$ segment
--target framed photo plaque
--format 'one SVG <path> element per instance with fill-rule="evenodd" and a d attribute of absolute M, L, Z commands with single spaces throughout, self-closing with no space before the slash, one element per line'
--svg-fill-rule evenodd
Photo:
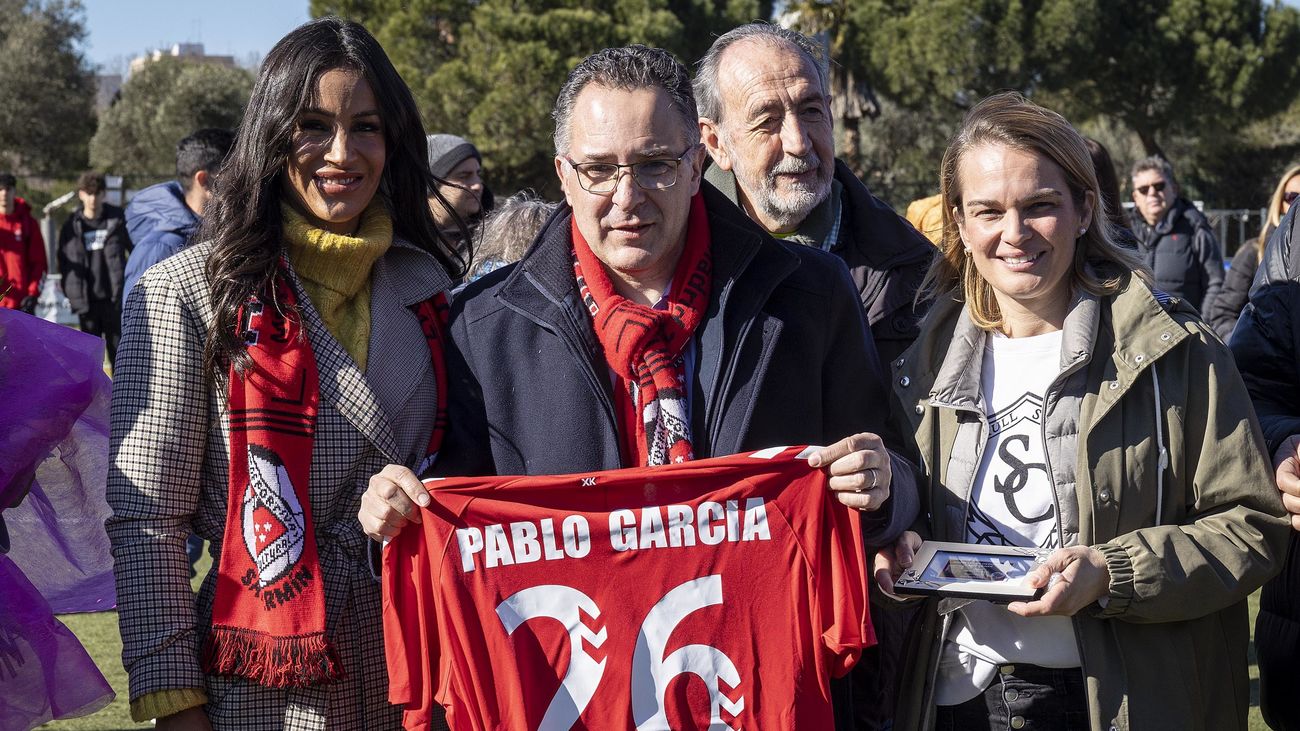
<path fill-rule="evenodd" d="M 895 581 L 895 592 L 901 595 L 953 597 L 980 599 L 998 603 L 1034 600 L 1042 591 L 1024 584 L 1029 572 L 1045 561 L 1051 550 L 1025 547 L 981 545 L 949 542 L 925 541 L 917 552 L 912 566 Z"/>

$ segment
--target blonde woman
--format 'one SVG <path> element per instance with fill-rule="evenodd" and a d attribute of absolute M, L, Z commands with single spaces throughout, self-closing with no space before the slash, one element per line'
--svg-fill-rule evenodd
<path fill-rule="evenodd" d="M 1277 571 L 1289 529 L 1255 418 L 1231 356 L 1189 304 L 1155 290 L 1114 238 L 1084 140 L 1063 117 L 1010 93 L 990 97 L 972 109 L 943 159 L 944 240 L 927 280 L 935 304 L 915 345 L 895 363 L 894 389 L 923 463 L 921 530 L 932 540 L 1051 550 L 1045 564 L 1026 578 L 1042 595 L 1004 606 L 979 600 L 955 608 L 927 598 L 908 651 L 895 727 L 911 729 L 1245 729 L 1248 703 L 1246 597 Z M 921 535 L 909 532 L 878 559 L 877 579 L 886 590 L 920 545 Z"/>
<path fill-rule="evenodd" d="M 1229 340 L 1240 314 L 1248 299 L 1249 291 L 1265 249 L 1268 239 L 1292 204 L 1300 195 L 1300 163 L 1285 170 L 1270 199 L 1261 232 L 1256 240 L 1242 243 L 1232 260 L 1222 288 L 1206 313 L 1207 319 L 1214 329 L 1225 342 Z"/>

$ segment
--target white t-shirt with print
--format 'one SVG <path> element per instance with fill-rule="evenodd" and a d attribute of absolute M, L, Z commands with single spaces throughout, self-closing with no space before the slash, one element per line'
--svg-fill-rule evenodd
<path fill-rule="evenodd" d="M 967 509 L 965 538 L 967 543 L 1056 549 L 1062 545 L 1056 498 L 1045 454 L 1042 408 L 1047 390 L 1060 372 L 1061 331 L 1035 336 L 1009 339 L 997 332 L 987 337 L 982 362 L 981 386 L 989 429 Z M 936 698 L 937 705 L 955 705 L 975 697 L 989 685 L 1001 664 L 1017 662 L 1061 669 L 1081 665 L 1072 623 L 1068 617 L 1023 618 L 987 601 L 974 601 L 959 610 L 941 653 Z"/>

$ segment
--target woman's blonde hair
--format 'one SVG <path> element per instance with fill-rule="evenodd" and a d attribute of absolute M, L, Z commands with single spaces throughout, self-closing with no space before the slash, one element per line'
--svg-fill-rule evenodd
<path fill-rule="evenodd" d="M 1004 324 L 992 287 L 985 281 L 965 252 L 956 221 L 962 205 L 959 171 L 961 161 L 970 150 L 985 145 L 999 145 L 1040 155 L 1056 164 L 1064 172 L 1074 205 L 1082 206 L 1091 191 L 1094 203 L 1090 218 L 1083 222 L 1087 232 L 1077 239 L 1073 265 L 1069 273 L 1072 289 L 1080 288 L 1100 296 L 1122 289 L 1130 272 L 1143 273 L 1139 261 L 1119 246 L 1100 190 L 1093 162 L 1083 137 L 1059 114 L 1029 101 L 1016 92 L 1003 92 L 986 98 L 969 111 L 944 154 L 940 170 L 943 222 L 940 256 L 935 258 L 922 285 L 922 295 L 936 297 L 948 294 L 967 304 L 972 320 L 983 329 L 998 329 Z"/>
<path fill-rule="evenodd" d="M 1300 174 L 1300 164 L 1293 164 L 1282 175 L 1270 199 L 1265 217 L 1257 241 L 1258 256 L 1261 261 L 1269 237 L 1272 232 L 1280 223 L 1283 213 L 1283 199 L 1287 183 L 1293 178 Z"/>

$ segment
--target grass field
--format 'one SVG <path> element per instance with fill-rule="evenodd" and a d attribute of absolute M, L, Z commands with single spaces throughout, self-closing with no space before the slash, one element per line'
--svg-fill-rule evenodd
<path fill-rule="evenodd" d="M 152 728 L 152 722 L 136 723 L 131 720 L 129 711 L 127 677 L 121 661 L 121 642 L 118 629 L 117 612 L 64 615 L 60 618 L 79 638 L 116 693 L 116 697 L 110 705 L 96 713 L 85 717 L 51 722 L 39 728 L 66 731 L 117 731 L 125 729 L 143 729 Z M 198 577 L 205 576 L 211 564 L 211 560 L 205 552 L 198 565 Z M 197 591 L 200 582 L 197 577 L 193 582 L 193 588 Z"/>
<path fill-rule="evenodd" d="M 115 701 L 100 712 L 84 718 L 52 722 L 40 728 L 73 731 L 117 731 L 123 729 L 151 728 L 151 724 L 133 723 L 130 718 L 127 701 L 127 679 L 120 661 L 121 646 L 117 626 L 117 617 L 114 611 L 94 614 L 67 615 L 61 618 L 82 641 L 117 693 Z M 1258 711 L 1258 682 L 1252 645 L 1250 653 L 1251 696 L 1250 731 L 1266 731 L 1267 727 Z M 1258 592 L 1250 598 L 1252 629 L 1258 601 Z M 206 572 L 209 560 L 206 556 L 200 566 L 200 576 Z"/>

